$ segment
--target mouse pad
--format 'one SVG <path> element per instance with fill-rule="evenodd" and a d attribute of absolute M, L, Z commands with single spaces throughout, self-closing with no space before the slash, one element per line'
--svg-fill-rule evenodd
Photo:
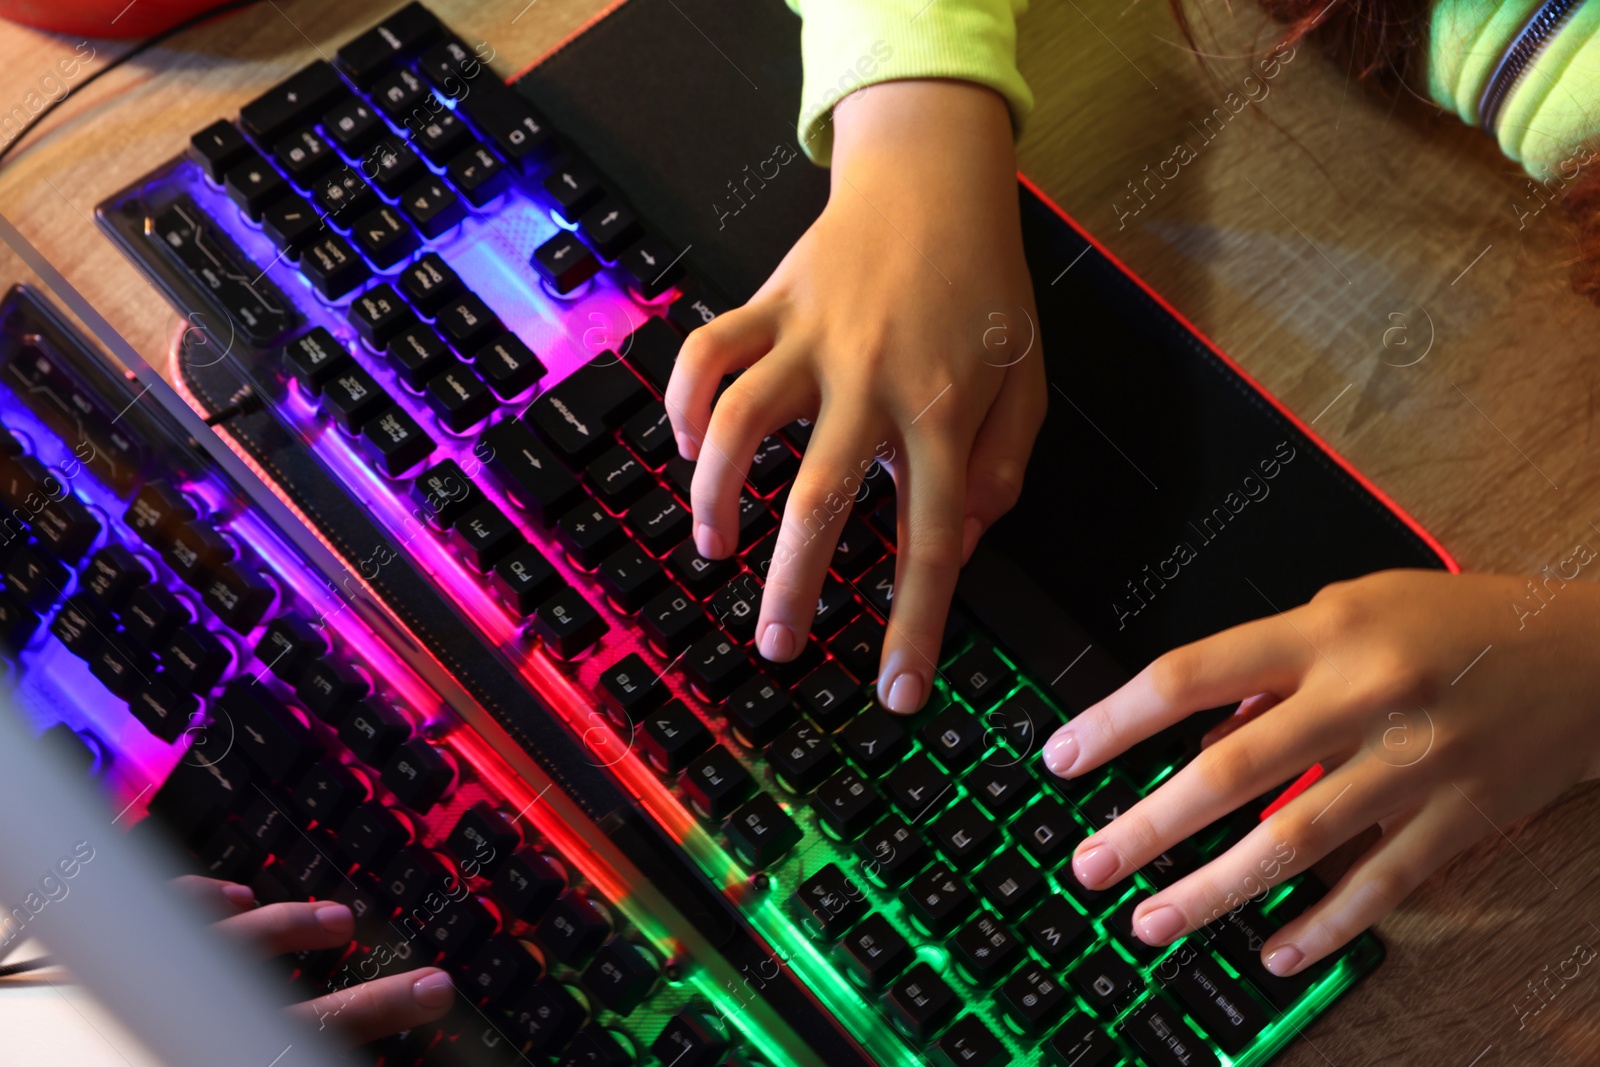
<path fill-rule="evenodd" d="M 1326 583 L 1392 567 L 1443 568 L 1454 565 L 1412 524 L 1363 485 L 1173 313 L 1024 183 L 1019 185 L 1025 242 L 1039 309 L 1040 353 L 1047 364 L 1050 410 L 1031 460 L 1022 501 L 984 538 L 985 576 L 1024 575 L 1126 670 L 1133 670 L 1166 649 L 1233 624 L 1301 604 Z M 563 134 L 614 178 L 697 276 L 737 303 L 754 292 L 827 202 L 827 174 L 797 154 L 795 126 L 801 88 L 800 20 L 779 0 L 628 0 L 534 67 L 517 84 Z M 991 588 L 978 615 L 1001 632 L 1034 629 L 1032 646 L 1059 645 L 1063 663 L 1083 644 L 1033 610 L 1007 611 L 1007 595 Z"/>

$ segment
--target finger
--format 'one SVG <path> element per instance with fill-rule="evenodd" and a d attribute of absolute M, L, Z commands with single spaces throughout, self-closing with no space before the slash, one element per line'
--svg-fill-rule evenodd
<path fill-rule="evenodd" d="M 1405 804 L 1394 784 L 1393 768 L 1376 760 L 1365 760 L 1359 766 L 1323 779 L 1271 818 L 1260 824 L 1222 856 L 1141 903 L 1134 912 L 1134 932 L 1149 944 L 1164 945 L 1183 934 L 1207 924 L 1307 868 L 1338 847 L 1399 810 Z"/>
<path fill-rule="evenodd" d="M 680 348 L 664 397 L 680 452 L 686 459 L 695 460 L 711 419 L 711 406 L 722 377 L 734 370 L 753 364 L 771 348 L 776 335 L 775 321 L 759 307 L 747 305 L 723 314 L 691 333 Z"/>
<path fill-rule="evenodd" d="M 967 466 L 967 492 L 962 534 L 962 563 L 966 563 L 984 531 L 1014 506 L 1020 494 L 1029 457 L 1047 408 L 1047 394 L 1034 375 L 1016 367 L 1008 370 L 1002 386 L 978 431 Z"/>
<path fill-rule="evenodd" d="M 1293 975 L 1333 952 L 1391 912 L 1432 873 L 1458 853 L 1491 831 L 1480 814 L 1463 805 L 1457 810 L 1428 809 L 1399 825 L 1386 827 L 1383 837 L 1356 861 L 1323 899 L 1266 940 L 1261 957 L 1268 970 L 1282 977 Z"/>
<path fill-rule="evenodd" d="M 707 559 L 722 559 L 737 549 L 739 526 L 739 500 L 756 446 L 772 431 L 815 409 L 811 393 L 799 379 L 799 371 L 774 358 L 758 363 L 731 385 L 717 402 L 702 442 L 691 485 L 691 504 L 695 522 L 694 537 L 699 554 Z"/>
<path fill-rule="evenodd" d="M 762 597 L 761 613 L 757 628 L 757 645 L 763 657 L 784 663 L 800 653 L 811 626 L 826 573 L 871 453 L 873 436 L 864 411 L 829 409 L 820 414 L 788 499 Z"/>
<path fill-rule="evenodd" d="M 267 905 L 221 920 L 216 927 L 232 936 L 251 943 L 269 955 L 337 947 L 350 942 L 354 933 L 354 917 L 346 905 L 330 901 L 284 902 Z"/>
<path fill-rule="evenodd" d="M 197 875 L 183 875 L 173 880 L 175 886 L 193 902 L 212 909 L 218 918 L 235 915 L 242 910 L 256 907 L 255 892 L 248 886 Z"/>
<path fill-rule="evenodd" d="M 1307 711 L 1308 694 L 1289 700 L 1276 714 L 1255 720 L 1223 741 L 1201 752 L 1166 782 L 1079 845 L 1073 859 L 1074 872 L 1084 885 L 1095 888 L 1110 884 L 1162 854 L 1167 849 L 1281 783 L 1291 779 L 1324 756 L 1341 747 L 1339 725 Z"/>
<path fill-rule="evenodd" d="M 965 496 L 965 459 L 971 438 L 957 439 L 943 433 L 927 433 L 897 461 L 899 515 L 895 579 L 877 689 L 879 701 L 890 710 L 905 714 L 919 709 L 930 695 L 947 615 L 961 563 L 961 519 Z"/>
<path fill-rule="evenodd" d="M 444 1016 L 454 1000 L 454 988 L 449 975 L 438 968 L 424 968 L 351 986 L 291 1007 L 287 1011 L 318 1029 L 334 1026 L 355 1043 L 363 1043 L 429 1023 Z"/>
<path fill-rule="evenodd" d="M 1220 741 L 1281 702 L 1281 698 L 1274 694 L 1261 693 L 1243 700 L 1231 715 L 1219 722 L 1204 734 L 1201 740 L 1201 747 L 1206 748 Z"/>
<path fill-rule="evenodd" d="M 1072 777 L 1087 772 L 1141 740 L 1198 711 L 1231 703 L 1264 691 L 1293 693 L 1315 654 L 1287 616 L 1281 614 L 1247 623 L 1166 653 L 1150 663 L 1129 682 L 1058 729 L 1044 748 L 1045 763 L 1057 776 Z"/>

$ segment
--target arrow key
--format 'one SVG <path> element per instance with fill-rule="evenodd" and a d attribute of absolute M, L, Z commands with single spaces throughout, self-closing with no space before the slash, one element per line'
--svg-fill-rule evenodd
<path fill-rule="evenodd" d="M 640 232 L 637 220 L 629 210 L 613 200 L 606 198 L 584 213 L 579 220 L 579 233 L 607 259 L 614 260 Z"/>
<path fill-rule="evenodd" d="M 663 242 L 647 233 L 627 248 L 618 259 L 618 265 L 624 272 L 633 288 L 646 300 L 652 299 L 667 291 L 683 273 L 681 261 L 682 253 L 670 250 Z"/>
<path fill-rule="evenodd" d="M 569 293 L 594 275 L 600 265 L 587 247 L 572 234 L 564 230 L 535 250 L 532 263 L 539 274 L 558 295 Z"/>

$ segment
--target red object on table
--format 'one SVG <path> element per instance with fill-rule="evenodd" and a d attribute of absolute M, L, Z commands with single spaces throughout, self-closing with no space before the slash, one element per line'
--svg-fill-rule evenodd
<path fill-rule="evenodd" d="M 220 6 L 225 0 L 81 0 L 0 0 L 0 17 L 49 31 L 79 36 L 103 38 L 141 38 L 157 33 L 201 12 Z"/>

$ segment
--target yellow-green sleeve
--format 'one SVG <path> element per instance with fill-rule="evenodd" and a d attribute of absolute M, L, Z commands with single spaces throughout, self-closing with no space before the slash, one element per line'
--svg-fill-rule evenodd
<path fill-rule="evenodd" d="M 953 78 L 982 84 L 999 92 L 1009 104 L 1014 129 L 1019 132 L 1033 105 L 1033 96 L 1017 70 L 1015 58 L 1015 18 L 1026 10 L 1028 0 L 787 0 L 789 7 L 803 18 L 802 43 L 804 82 L 798 132 L 801 145 L 813 161 L 825 165 L 831 160 L 833 107 L 841 98 L 864 86 L 890 80 L 914 78 Z"/>

